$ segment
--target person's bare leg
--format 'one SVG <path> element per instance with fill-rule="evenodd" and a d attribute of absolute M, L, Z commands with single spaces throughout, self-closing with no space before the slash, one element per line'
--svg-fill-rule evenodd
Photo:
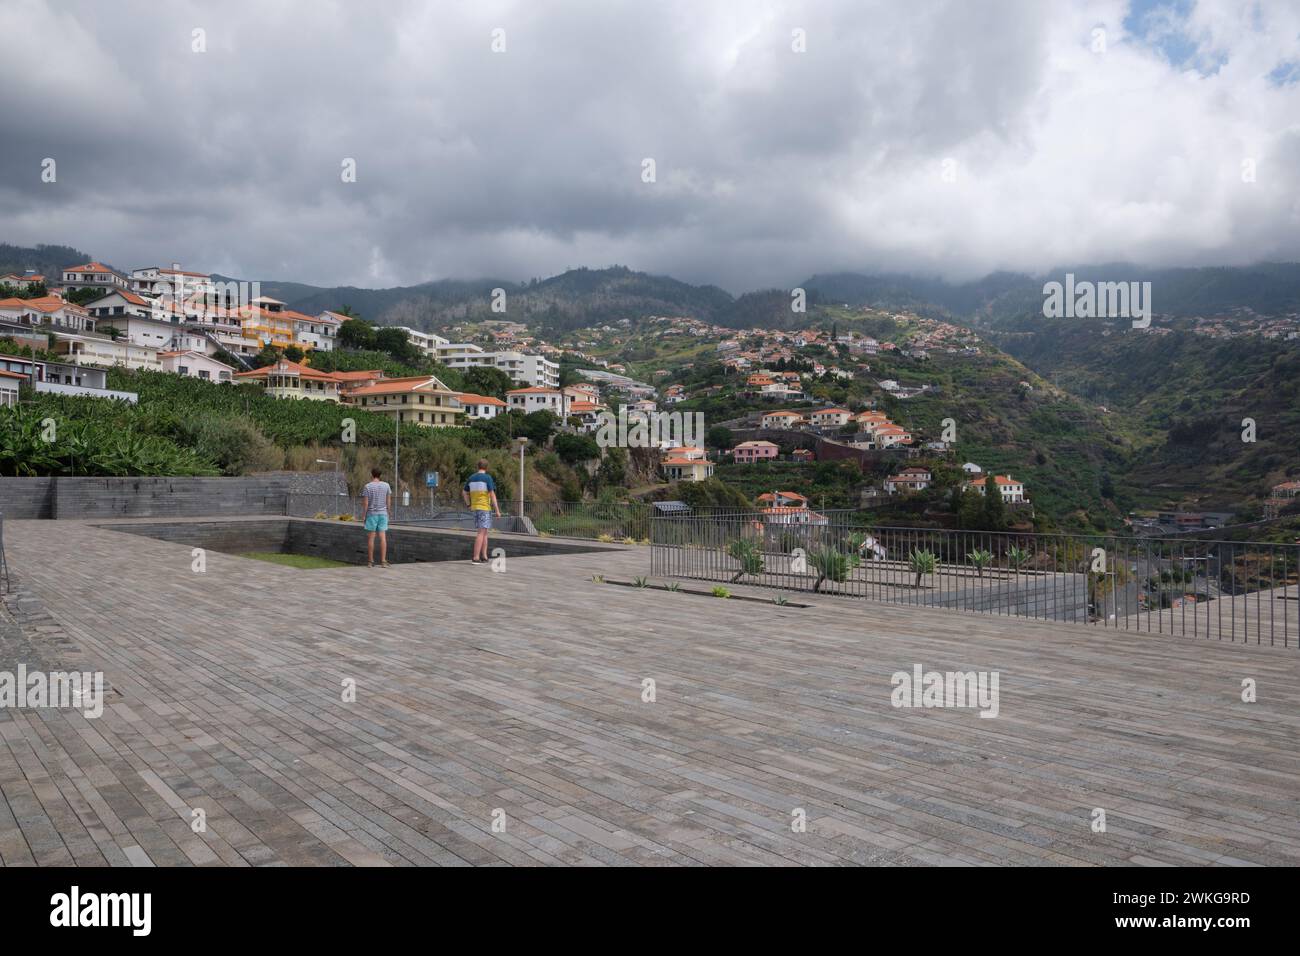
<path fill-rule="evenodd" d="M 371 532 L 367 534 L 368 545 L 367 549 L 368 557 L 368 564 L 373 565 L 375 532 Z"/>
<path fill-rule="evenodd" d="M 379 535 L 380 548 L 381 564 L 387 564 L 386 557 L 386 532 L 380 532 Z"/>
<path fill-rule="evenodd" d="M 478 529 L 474 550 L 474 556 L 475 560 L 486 560 L 488 531 L 485 529 Z"/>

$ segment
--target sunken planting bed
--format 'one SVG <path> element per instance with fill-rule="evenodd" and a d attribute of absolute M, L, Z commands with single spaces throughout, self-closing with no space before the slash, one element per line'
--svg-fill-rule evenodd
<path fill-rule="evenodd" d="M 253 551 L 314 556 L 352 564 L 365 565 L 367 538 L 361 523 L 288 518 L 258 518 L 242 520 L 185 520 L 158 522 L 103 524 L 99 527 L 207 550 L 240 555 Z M 473 533 L 430 528 L 390 527 L 387 533 L 388 559 L 392 564 L 465 560 L 471 555 Z M 583 553 L 623 549 L 606 545 L 518 535 L 501 535 L 493 532 L 488 548 L 503 548 L 508 558 Z"/>

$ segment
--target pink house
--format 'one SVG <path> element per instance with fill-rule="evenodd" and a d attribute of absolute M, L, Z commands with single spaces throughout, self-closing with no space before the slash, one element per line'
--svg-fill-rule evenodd
<path fill-rule="evenodd" d="M 737 445 L 732 451 L 734 462 L 739 463 L 752 463 L 756 461 L 775 459 L 779 450 L 779 446 L 772 442 L 757 440 L 759 441 L 747 441 Z"/>

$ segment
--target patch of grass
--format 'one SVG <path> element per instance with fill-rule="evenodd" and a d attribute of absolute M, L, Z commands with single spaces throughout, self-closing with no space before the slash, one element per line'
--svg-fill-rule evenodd
<path fill-rule="evenodd" d="M 346 567 L 352 567 L 349 563 L 314 556 L 268 552 L 245 552 L 238 556 L 301 569 L 316 569 Z"/>

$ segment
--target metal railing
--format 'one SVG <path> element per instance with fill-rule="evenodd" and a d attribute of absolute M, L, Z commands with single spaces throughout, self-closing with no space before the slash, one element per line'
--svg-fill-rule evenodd
<path fill-rule="evenodd" d="M 530 502 L 524 502 L 523 513 L 539 534 L 578 538 L 644 542 L 649 540 L 652 506 L 639 503 L 561 502 Z M 411 523 L 435 527 L 473 527 L 472 515 L 459 498 L 421 494 L 407 498 L 395 494 L 389 521 L 395 524 Z M 289 494 L 286 500 L 286 514 L 295 517 L 360 517 L 363 505 L 359 495 Z M 507 523 L 520 513 L 519 502 L 502 500 L 498 504 Z M 507 530 L 506 524 L 498 524 L 502 530 Z"/>
<path fill-rule="evenodd" d="M 651 519 L 652 575 L 691 578 L 1012 617 L 1292 647 L 1300 643 L 1300 545 L 1187 539 L 1155 539 L 1092 535 L 975 532 L 869 526 L 861 512 L 657 516 Z"/>

